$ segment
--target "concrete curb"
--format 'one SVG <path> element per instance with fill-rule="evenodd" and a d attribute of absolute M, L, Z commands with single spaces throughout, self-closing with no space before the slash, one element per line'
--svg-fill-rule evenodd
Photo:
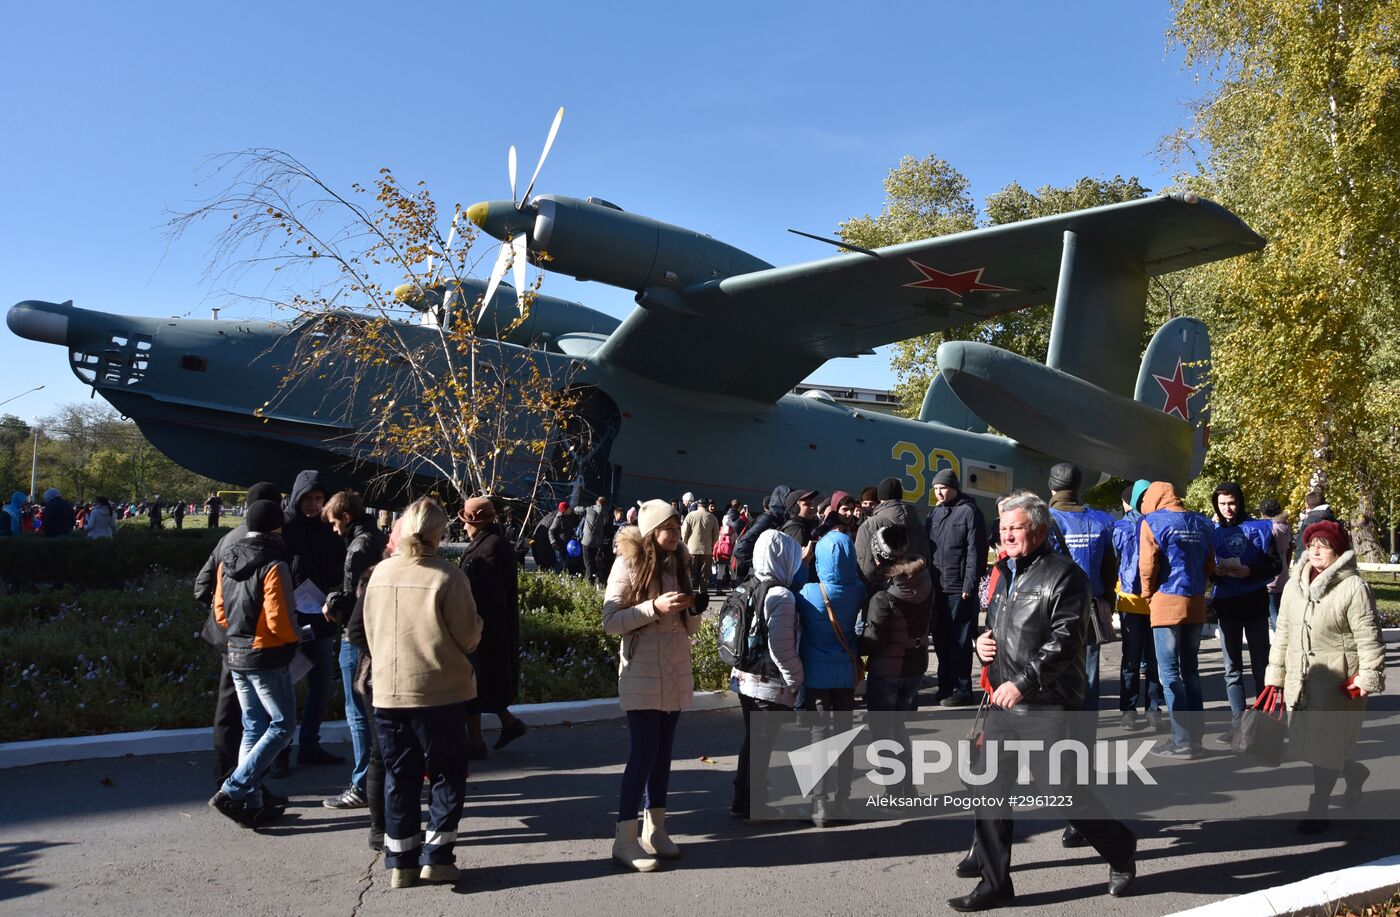
<path fill-rule="evenodd" d="M 177 753 L 210 750 L 212 746 L 212 727 L 59 738 L 0 744 L 0 770 L 31 765 L 103 758 Z M 529 725 L 537 726 L 616 719 L 624 716 L 616 697 L 589 700 L 513 706 L 512 712 Z M 737 695 L 727 691 L 694 693 L 693 710 L 708 710 L 737 706 Z M 342 720 L 322 723 L 321 738 L 326 743 L 344 743 L 349 741 L 347 724 Z"/>
<path fill-rule="evenodd" d="M 1345 869 L 1321 874 L 1294 883 L 1262 890 L 1176 913 L 1168 917 L 1280 917 L 1296 915 L 1328 917 L 1337 913 L 1343 902 L 1356 909 L 1386 901 L 1400 890 L 1400 856 L 1393 856 Z"/>

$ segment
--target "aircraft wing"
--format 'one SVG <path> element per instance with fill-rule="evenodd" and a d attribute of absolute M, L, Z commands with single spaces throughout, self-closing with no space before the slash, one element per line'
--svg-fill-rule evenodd
<path fill-rule="evenodd" d="M 1079 247 L 1093 246 L 1103 262 L 1151 276 L 1258 250 L 1265 242 L 1233 213 L 1208 200 L 1173 194 L 881 248 L 873 254 L 847 253 L 815 261 L 727 277 L 656 295 L 639 294 L 637 307 L 593 354 L 593 359 L 657 382 L 694 391 L 774 401 L 828 360 L 1055 300 L 1067 232 L 1074 232 Z"/>

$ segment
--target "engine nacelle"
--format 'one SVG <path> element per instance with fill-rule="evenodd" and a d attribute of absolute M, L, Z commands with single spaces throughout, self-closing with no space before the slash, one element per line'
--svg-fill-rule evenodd
<path fill-rule="evenodd" d="M 697 232 L 624 211 L 610 204 L 553 195 L 540 195 L 530 202 L 536 213 L 529 241 L 533 261 L 537 252 L 547 253 L 548 260 L 540 265 L 585 280 L 593 280 L 640 292 L 649 289 L 681 290 L 691 285 L 730 276 L 768 269 L 773 266 L 735 247 Z"/>

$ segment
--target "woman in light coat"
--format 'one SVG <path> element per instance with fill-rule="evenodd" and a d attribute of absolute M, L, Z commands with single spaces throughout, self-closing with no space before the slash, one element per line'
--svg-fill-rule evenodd
<path fill-rule="evenodd" d="M 689 556 L 681 542 L 681 521 L 675 508 L 663 500 L 650 500 L 641 506 L 635 527 L 623 527 L 616 536 L 617 556 L 609 575 L 602 615 L 604 632 L 621 637 L 618 698 L 629 722 L 630 750 L 623 777 L 612 856 L 621 866 L 645 872 L 657 869 L 657 858 L 674 859 L 681 853 L 666 833 L 665 816 L 673 741 L 680 711 L 692 705 L 694 687 L 689 638 L 699 630 L 701 608 L 696 608 L 689 571 Z M 645 799 L 645 815 L 639 839 L 638 817 Z"/>
<path fill-rule="evenodd" d="M 1304 833 L 1317 833 L 1327 829 L 1329 796 L 1340 775 L 1346 778 L 1345 806 L 1356 805 L 1369 772 L 1365 766 L 1350 759 L 1362 727 L 1368 696 L 1383 692 L 1385 656 L 1375 602 L 1369 586 L 1359 574 L 1349 536 L 1335 521 L 1310 524 L 1303 533 L 1304 555 L 1291 571 L 1283 596 L 1264 683 L 1283 690 L 1283 699 L 1290 712 L 1290 745 L 1294 757 L 1314 764 L 1314 792 L 1309 802 L 1308 817 L 1298 827 Z"/>

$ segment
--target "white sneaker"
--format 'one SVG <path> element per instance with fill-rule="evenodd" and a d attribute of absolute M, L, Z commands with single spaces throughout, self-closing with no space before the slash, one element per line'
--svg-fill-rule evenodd
<path fill-rule="evenodd" d="M 462 870 L 454 864 L 432 864 L 422 866 L 418 876 L 421 881 L 428 882 L 457 882 L 460 878 Z"/>

